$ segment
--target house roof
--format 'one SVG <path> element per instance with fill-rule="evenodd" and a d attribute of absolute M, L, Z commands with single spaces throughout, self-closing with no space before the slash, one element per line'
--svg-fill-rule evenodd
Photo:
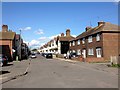
<path fill-rule="evenodd" d="M 13 40 L 15 36 L 16 33 L 14 32 L 0 32 L 0 39 L 4 40 L 3 39 Z"/>
<path fill-rule="evenodd" d="M 119 28 L 120 30 L 120 26 L 114 24 L 108 23 L 110 22 L 105 22 L 105 24 L 97 26 L 88 30 L 89 31 L 86 31 L 76 37 L 77 38 L 73 40 L 75 40 L 86 37 L 87 36 L 98 33 L 99 32 L 120 32 Z"/>
<path fill-rule="evenodd" d="M 71 36 L 67 37 L 69 36 L 64 36 L 62 37 L 58 36 L 59 41 L 69 41 L 74 39 L 76 38 Z"/>

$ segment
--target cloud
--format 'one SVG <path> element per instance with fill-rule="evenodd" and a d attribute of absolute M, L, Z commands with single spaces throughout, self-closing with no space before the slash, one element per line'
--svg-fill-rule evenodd
<path fill-rule="evenodd" d="M 26 28 L 22 28 L 18 29 L 21 30 L 26 31 L 31 30 L 31 27 L 24 27 Z"/>
<path fill-rule="evenodd" d="M 50 38 L 47 37 L 40 37 L 39 40 L 46 40 Z"/>
<path fill-rule="evenodd" d="M 57 35 L 50 36 L 49 39 L 53 39 L 58 36 L 61 36 L 61 34 L 57 34 Z"/>
<path fill-rule="evenodd" d="M 72 35 L 70 36 L 77 37 L 76 35 Z"/>
<path fill-rule="evenodd" d="M 39 46 L 40 44 L 41 43 L 37 40 L 32 40 L 29 42 L 29 46 Z"/>
<path fill-rule="evenodd" d="M 44 37 L 46 36 L 42 37 L 38 38 L 39 39 L 34 39 L 29 42 L 29 46 L 33 48 L 39 48 L 51 40 L 55 38 L 54 37 L 60 36 L 60 34 L 56 34 L 58 35 L 54 35 L 49 37 Z M 76 35 L 71 35 L 74 37 L 76 37 Z M 27 41 L 26 43 L 28 43 Z"/>
<path fill-rule="evenodd" d="M 38 31 L 35 31 L 35 33 L 40 35 L 45 33 L 43 31 L 42 29 L 38 29 Z"/>

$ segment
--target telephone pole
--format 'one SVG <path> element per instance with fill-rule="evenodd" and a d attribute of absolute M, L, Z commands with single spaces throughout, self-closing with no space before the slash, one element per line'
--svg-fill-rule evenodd
<path fill-rule="evenodd" d="M 20 31 L 20 52 L 19 59 L 21 62 L 21 28 Z"/>

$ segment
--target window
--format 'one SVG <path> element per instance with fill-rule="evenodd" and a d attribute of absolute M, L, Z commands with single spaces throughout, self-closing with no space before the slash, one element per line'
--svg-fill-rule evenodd
<path fill-rule="evenodd" d="M 89 49 L 88 50 L 88 55 L 94 55 L 94 53 L 93 48 Z"/>
<path fill-rule="evenodd" d="M 100 34 L 97 34 L 96 39 L 96 41 L 100 41 Z"/>
<path fill-rule="evenodd" d="M 78 40 L 78 45 L 80 45 L 80 40 Z"/>
<path fill-rule="evenodd" d="M 70 41 L 70 47 L 71 45 L 72 41 L 71 43 Z"/>
<path fill-rule="evenodd" d="M 82 44 L 85 44 L 85 38 L 82 39 Z"/>
<path fill-rule="evenodd" d="M 97 57 L 102 57 L 102 49 L 100 48 L 96 48 L 96 53 Z"/>
<path fill-rule="evenodd" d="M 75 46 L 75 41 L 73 41 L 73 46 Z"/>
<path fill-rule="evenodd" d="M 89 36 L 88 38 L 88 42 L 91 43 L 92 41 L 92 36 Z"/>
<path fill-rule="evenodd" d="M 75 53 L 75 50 L 72 50 L 73 53 Z"/>
<path fill-rule="evenodd" d="M 77 51 L 77 55 L 81 55 L 81 50 L 79 48 Z"/>

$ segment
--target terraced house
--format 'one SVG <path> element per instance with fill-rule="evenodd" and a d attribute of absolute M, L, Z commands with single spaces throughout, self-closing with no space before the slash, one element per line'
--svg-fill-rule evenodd
<path fill-rule="evenodd" d="M 75 38 L 73 37 L 72 37 L 70 33 L 70 29 L 67 29 L 66 31 L 66 35 L 63 34 L 65 33 L 61 33 L 61 36 L 58 36 L 54 38 L 54 39 L 50 41 L 46 44 L 41 47 L 40 48 L 40 52 L 44 52 L 47 53 L 48 52 L 58 54 L 63 54 L 68 52 L 69 50 L 69 41 Z"/>
<path fill-rule="evenodd" d="M 104 22 L 102 21 L 97 23 L 99 24 L 95 27 L 94 28 L 90 27 L 86 27 L 85 32 L 84 32 L 76 37 L 75 39 L 70 41 L 70 50 L 68 51 L 72 52 L 76 52 L 79 57 L 80 60 L 85 60 L 89 62 L 93 62 L 96 61 L 94 62 L 101 61 L 108 61 L 114 59 L 118 60 L 118 55 L 120 52 L 117 51 L 120 51 L 119 48 L 118 39 L 119 41 L 118 37 L 119 33 L 120 33 L 118 25 L 115 25 L 108 22 Z"/>

